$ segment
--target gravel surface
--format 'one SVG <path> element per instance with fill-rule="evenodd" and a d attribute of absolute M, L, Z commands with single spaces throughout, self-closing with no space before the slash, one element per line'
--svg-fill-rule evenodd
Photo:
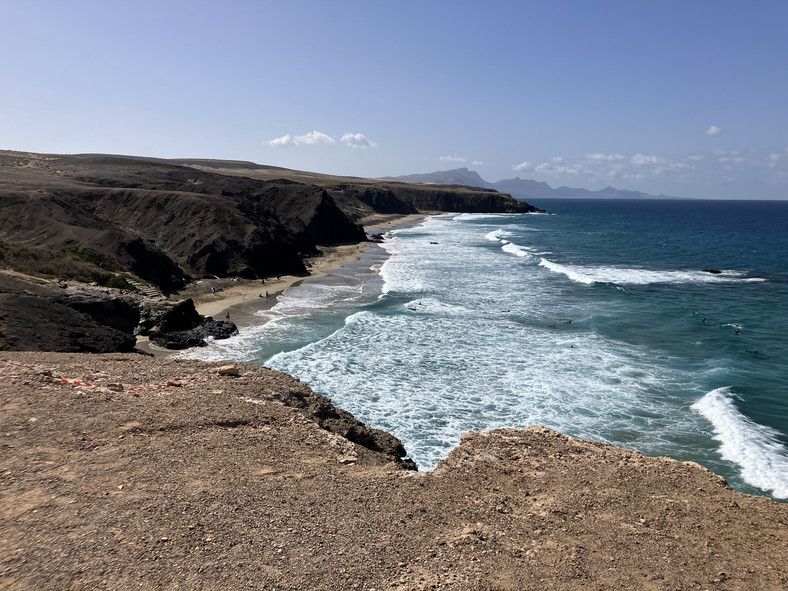
<path fill-rule="evenodd" d="M 788 586 L 788 505 L 734 491 L 719 477 L 698 466 L 577 439 L 541 427 L 467 434 L 458 448 L 432 472 L 408 471 L 399 459 L 398 439 L 365 427 L 290 376 L 252 365 L 235 365 L 238 375 L 218 375 L 219 364 L 122 354 L 0 353 L 0 589 L 644 589 L 648 590 L 707 589 L 785 590 Z"/>

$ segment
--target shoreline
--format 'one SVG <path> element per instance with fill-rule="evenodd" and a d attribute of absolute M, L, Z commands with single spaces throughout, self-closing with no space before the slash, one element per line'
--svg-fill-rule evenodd
<path fill-rule="evenodd" d="M 256 313 L 262 310 L 268 310 L 277 304 L 278 298 L 285 290 L 297 287 L 307 279 L 321 277 L 359 259 L 377 243 L 370 241 L 317 247 L 323 255 L 306 259 L 306 266 L 309 272 L 305 275 L 286 275 L 259 280 L 225 278 L 196 281 L 175 294 L 175 299 L 193 299 L 198 314 L 220 320 L 229 319 L 235 323 L 239 330 L 266 323 L 266 319 Z M 430 214 L 383 214 L 371 216 L 361 221 L 367 235 L 381 233 L 418 223 Z M 146 337 L 138 337 L 137 347 L 157 357 L 165 357 L 177 354 L 180 350 L 168 349 L 154 345 Z M 212 291 L 218 287 L 222 291 Z"/>

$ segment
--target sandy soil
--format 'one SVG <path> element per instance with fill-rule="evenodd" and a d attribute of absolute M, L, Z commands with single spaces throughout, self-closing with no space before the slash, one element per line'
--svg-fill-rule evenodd
<path fill-rule="evenodd" d="M 734 492 L 721 478 L 698 466 L 577 439 L 542 428 L 471 433 L 433 472 L 401 471 L 390 458 L 371 449 L 358 434 L 329 432 L 307 414 L 313 395 L 294 378 L 254 365 L 238 365 L 239 376 L 217 375 L 217 364 L 125 354 L 102 355 L 0 352 L 0 589 L 26 590 L 101 589 L 345 589 L 558 590 L 783 590 L 788 588 L 788 505 Z"/>

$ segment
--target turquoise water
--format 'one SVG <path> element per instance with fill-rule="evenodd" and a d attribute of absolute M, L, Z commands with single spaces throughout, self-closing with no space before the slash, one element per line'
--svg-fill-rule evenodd
<path fill-rule="evenodd" d="M 270 322 L 191 354 L 205 358 L 254 361 L 291 373 L 364 421 L 399 436 L 421 469 L 430 469 L 456 445 L 467 430 L 540 424 L 577 436 L 634 448 L 644 453 L 696 461 L 725 476 L 734 488 L 788 499 L 788 202 L 547 200 L 536 204 L 551 213 L 535 215 L 448 214 L 427 218 L 422 225 L 393 232 L 360 261 L 326 278 L 312 279 L 282 295 L 276 307 L 264 314 Z"/>

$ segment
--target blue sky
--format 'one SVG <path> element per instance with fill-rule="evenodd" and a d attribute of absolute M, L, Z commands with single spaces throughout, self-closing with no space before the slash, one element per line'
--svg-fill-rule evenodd
<path fill-rule="evenodd" d="M 0 99 L 0 148 L 59 153 L 101 152 L 173 157 L 237 159 L 318 172 L 369 177 L 408 174 L 468 166 L 490 181 L 518 177 L 594 189 L 607 186 L 689 197 L 788 199 L 788 0 L 556 0 L 511 2 L 327 0 L 189 2 L 0 0 L 0 49 L 4 58 Z"/>

